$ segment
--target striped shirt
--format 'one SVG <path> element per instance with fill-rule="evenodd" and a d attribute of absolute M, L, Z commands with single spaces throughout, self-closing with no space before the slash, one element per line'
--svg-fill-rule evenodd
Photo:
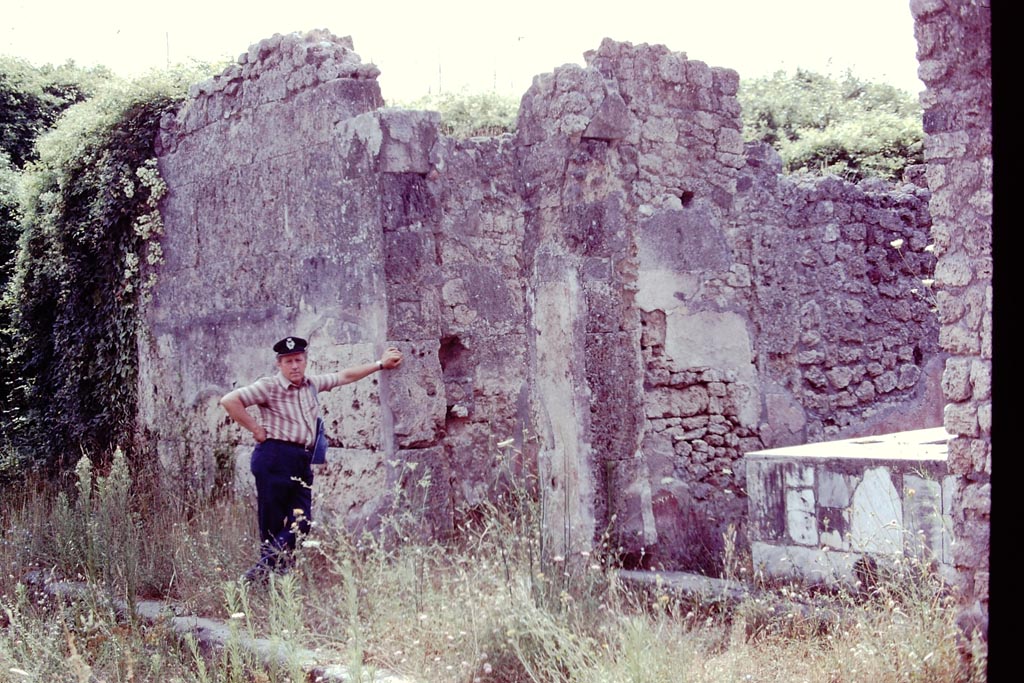
<path fill-rule="evenodd" d="M 328 391 L 343 384 L 340 373 L 332 373 L 317 375 L 307 375 L 302 386 L 293 385 L 280 372 L 273 376 L 264 377 L 238 390 L 238 396 L 245 407 L 257 405 L 260 412 L 260 422 L 266 431 L 267 438 L 282 440 L 303 445 L 308 448 L 314 445 L 316 419 L 319 414 L 319 406 L 310 388 L 316 391 Z"/>

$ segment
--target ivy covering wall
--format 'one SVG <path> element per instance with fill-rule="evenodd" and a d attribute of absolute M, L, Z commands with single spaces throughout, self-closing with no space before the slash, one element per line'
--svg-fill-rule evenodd
<path fill-rule="evenodd" d="M 5 346 L 2 360 L 7 383 L 2 394 L 7 456 L 0 470 L 21 471 L 28 466 L 58 467 L 76 461 L 82 452 L 105 453 L 117 446 L 130 450 L 136 401 L 138 311 L 154 278 L 152 266 L 161 261 L 160 240 L 162 225 L 157 205 L 166 190 L 157 170 L 152 144 L 162 116 L 178 107 L 191 83 L 201 77 L 195 72 L 159 72 L 131 83 L 112 79 L 93 97 L 69 108 L 35 144 L 36 158 L 20 173 L 20 235 L 2 302 Z"/>

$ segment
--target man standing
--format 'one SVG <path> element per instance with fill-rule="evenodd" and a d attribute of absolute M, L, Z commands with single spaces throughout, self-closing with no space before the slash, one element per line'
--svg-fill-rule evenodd
<path fill-rule="evenodd" d="M 338 372 L 306 376 L 307 340 L 293 336 L 284 338 L 273 346 L 279 373 L 227 393 L 219 402 L 231 418 L 252 433 L 257 443 L 251 458 L 251 470 L 255 478 L 257 495 L 257 511 L 261 542 L 260 560 L 242 577 L 246 581 L 265 580 L 271 571 L 282 573 L 287 570 L 291 552 L 295 549 L 296 533 L 308 533 L 311 517 L 312 460 L 317 438 L 317 420 L 319 416 L 318 393 L 360 380 L 378 371 L 395 369 L 402 363 L 402 354 L 397 348 L 389 347 L 375 363 L 353 366 Z M 245 408 L 258 405 L 260 418 L 256 420 Z"/>

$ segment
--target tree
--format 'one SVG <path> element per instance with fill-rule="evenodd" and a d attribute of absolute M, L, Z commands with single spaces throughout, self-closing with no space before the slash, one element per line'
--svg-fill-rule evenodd
<path fill-rule="evenodd" d="M 70 61 L 60 66 L 35 67 L 20 59 L 0 55 L 0 149 L 7 153 L 13 166 L 21 170 L 27 162 L 36 158 L 34 144 L 37 137 L 53 126 L 57 119 L 67 108 L 92 96 L 101 85 L 113 77 L 112 73 L 104 67 L 89 69 L 80 68 Z"/>

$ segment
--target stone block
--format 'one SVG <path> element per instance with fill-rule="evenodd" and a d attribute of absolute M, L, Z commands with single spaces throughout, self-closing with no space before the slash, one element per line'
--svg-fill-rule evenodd
<path fill-rule="evenodd" d="M 414 449 L 435 445 L 443 434 L 446 409 L 443 375 L 438 356 L 439 342 L 430 340 L 420 342 L 396 344 L 403 351 L 403 363 L 401 372 L 382 375 L 382 398 L 387 404 L 393 417 L 393 428 L 396 445 L 402 449 Z"/>
<path fill-rule="evenodd" d="M 380 125 L 383 136 L 378 158 L 379 170 L 385 173 L 410 173 L 425 174 L 432 169 L 432 153 L 439 134 L 440 115 L 436 112 L 429 112 L 394 109 L 385 109 L 379 111 Z"/>
<path fill-rule="evenodd" d="M 960 505 L 963 510 L 967 510 L 985 515 L 990 515 L 991 511 L 991 485 L 988 483 L 969 483 L 963 489 L 960 498 Z"/>
<path fill-rule="evenodd" d="M 395 463 L 391 476 L 394 486 L 393 499 L 394 521 L 408 533 L 417 534 L 421 540 L 445 539 L 450 537 L 454 529 L 454 515 L 451 492 L 452 472 L 443 447 L 431 447 L 400 450 L 395 453 Z"/>
<path fill-rule="evenodd" d="M 992 374 L 991 361 L 976 359 L 970 361 L 970 383 L 972 390 L 971 395 L 973 399 L 980 401 L 985 401 L 991 398 Z M 963 400 L 966 396 L 959 398 L 950 397 L 951 400 Z"/>
<path fill-rule="evenodd" d="M 632 118 L 627 106 L 618 92 L 611 92 L 605 97 L 593 118 L 583 133 L 583 138 L 607 140 L 617 140 L 627 137 L 633 124 Z"/>
<path fill-rule="evenodd" d="M 791 489 L 786 492 L 786 509 L 787 531 L 789 538 L 797 545 L 816 546 L 819 542 L 813 489 Z"/>
<path fill-rule="evenodd" d="M 969 402 L 963 403 L 950 403 L 945 406 L 943 422 L 946 430 L 952 434 L 974 437 L 979 435 L 979 424 L 976 404 Z"/>
<path fill-rule="evenodd" d="M 817 485 L 816 489 L 818 504 L 824 507 L 845 509 L 851 504 L 853 492 L 858 484 L 857 476 L 838 472 L 827 468 L 822 468 L 817 474 Z"/>
<path fill-rule="evenodd" d="M 853 566 L 861 556 L 855 553 L 838 552 L 825 549 L 772 545 L 759 542 L 751 543 L 752 558 L 755 571 L 774 578 L 802 580 L 817 584 L 836 585 L 841 583 L 852 584 L 856 579 Z"/>
<path fill-rule="evenodd" d="M 953 357 L 947 359 L 942 377 L 942 388 L 947 400 L 955 402 L 963 401 L 971 397 L 970 383 L 972 359 L 960 357 Z"/>
<path fill-rule="evenodd" d="M 885 467 L 875 467 L 866 470 L 853 495 L 851 522 L 851 548 L 856 551 L 885 555 L 900 555 L 903 550 L 903 516 L 901 498 L 892 481 L 890 473 Z"/>

